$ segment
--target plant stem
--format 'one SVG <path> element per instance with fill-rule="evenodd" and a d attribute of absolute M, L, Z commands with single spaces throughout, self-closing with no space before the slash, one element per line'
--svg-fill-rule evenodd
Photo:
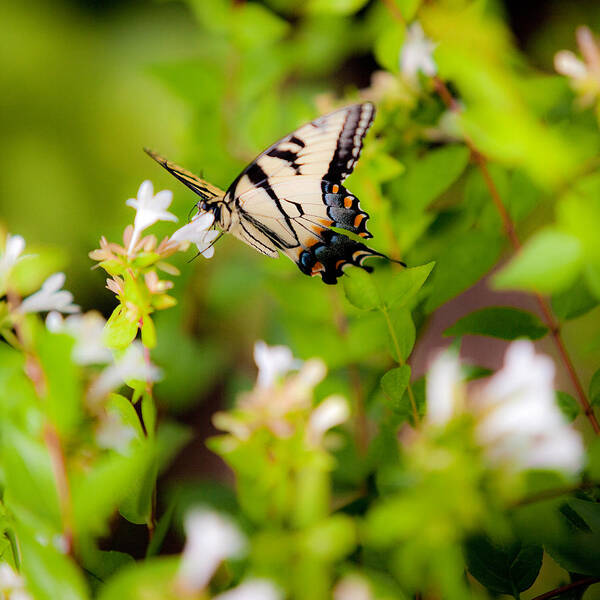
<path fill-rule="evenodd" d="M 388 312 L 387 307 L 383 306 L 380 309 L 384 316 L 397 357 L 397 361 L 400 366 L 404 366 L 406 364 L 401 355 L 399 343 Z M 407 385 L 407 392 L 410 402 L 415 426 L 418 426 L 420 422 L 418 411 L 410 380 Z"/>
<path fill-rule="evenodd" d="M 579 587 L 592 585 L 592 584 L 600 582 L 600 577 L 587 577 L 556 588 L 550 591 L 535 597 L 533 600 L 547 600 L 558 597 L 563 592 L 571 590 Z"/>
<path fill-rule="evenodd" d="M 361 454 L 365 455 L 368 447 L 368 427 L 364 401 L 362 385 L 358 368 L 355 363 L 348 364 L 348 370 L 355 396 L 356 414 L 355 426 L 356 440 L 356 444 Z M 335 290 L 332 290 L 331 299 L 333 310 L 333 316 L 336 327 L 339 333 L 343 338 L 347 338 L 348 323 L 345 315 L 339 306 L 338 297 Z"/>
<path fill-rule="evenodd" d="M 551 489 L 549 490 L 544 490 L 535 494 L 525 497 L 513 504 L 513 508 L 527 505 L 555 498 L 582 490 L 590 489 L 600 485 L 600 482 L 588 481 L 590 482 L 583 482 L 575 486 L 566 486 L 562 488 Z"/>

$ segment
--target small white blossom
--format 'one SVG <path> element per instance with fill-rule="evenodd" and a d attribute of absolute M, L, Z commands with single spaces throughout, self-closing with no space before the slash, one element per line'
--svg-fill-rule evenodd
<path fill-rule="evenodd" d="M 0 566 L 0 597 L 5 598 L 8 600 L 33 600 L 30 594 L 25 591 L 25 582 L 21 575 L 20 575 L 12 569 L 8 563 L 2 563 Z"/>
<path fill-rule="evenodd" d="M 299 368 L 302 362 L 294 358 L 291 350 L 285 346 L 269 346 L 263 341 L 256 341 L 254 348 L 254 359 L 259 371 L 257 381 L 258 387 L 269 387 L 273 385 L 277 379 L 285 375 L 290 371 Z"/>
<path fill-rule="evenodd" d="M 363 577 L 352 574 L 344 577 L 338 582 L 333 591 L 333 596 L 334 600 L 371 600 L 373 598 L 369 584 Z"/>
<path fill-rule="evenodd" d="M 136 214 L 134 222 L 134 229 L 128 249 L 128 254 L 131 254 L 139 238 L 142 231 L 160 220 L 176 222 L 178 220 L 176 216 L 166 210 L 172 202 L 172 192 L 168 190 L 163 190 L 154 195 L 153 185 L 148 179 L 140 185 L 136 199 L 127 199 L 126 204 L 132 207 L 136 210 Z"/>
<path fill-rule="evenodd" d="M 160 369 L 154 365 L 146 361 L 142 345 L 139 341 L 134 341 L 127 349 L 123 355 L 112 364 L 105 368 L 91 386 L 89 392 L 91 398 L 98 398 L 102 397 L 121 386 L 124 382 L 132 380 L 141 381 L 156 381 L 160 379 L 161 375 Z"/>
<path fill-rule="evenodd" d="M 65 281 L 65 274 L 61 272 L 52 275 L 43 283 L 41 289 L 23 300 L 18 308 L 19 312 L 24 313 L 51 311 L 56 311 L 64 313 L 74 313 L 79 311 L 79 306 L 73 304 L 73 295 L 68 291 L 61 289 Z"/>
<path fill-rule="evenodd" d="M 406 30 L 406 37 L 400 53 L 400 68 L 404 77 L 411 85 L 416 86 L 418 82 L 417 74 L 420 72 L 427 76 L 432 77 L 437 74 L 437 67 L 433 58 L 432 54 L 436 46 L 436 44 L 426 37 L 420 23 L 415 22 Z"/>
<path fill-rule="evenodd" d="M 534 345 L 528 341 L 518 341 L 511 344 L 506 352 L 504 365 L 475 396 L 481 416 L 476 427 L 476 434 L 481 444 L 486 447 L 491 459 L 509 462 L 519 468 L 546 468 L 577 472 L 583 465 L 583 447 L 580 435 L 569 426 L 557 405 L 553 387 L 554 365 L 549 357 L 535 354 Z"/>
<path fill-rule="evenodd" d="M 178 573 L 178 581 L 186 589 L 192 591 L 200 591 L 206 587 L 221 562 L 227 558 L 236 557 L 243 553 L 246 543 L 245 538 L 230 519 L 214 511 L 206 509 L 196 509 L 186 515 L 184 525 L 186 536 L 186 543 L 183 553 Z"/>
<path fill-rule="evenodd" d="M 555 69 L 558 73 L 574 79 L 584 79 L 588 74 L 588 69 L 584 62 L 577 57 L 572 51 L 567 50 L 563 50 L 556 53 L 554 59 L 554 63 Z"/>
<path fill-rule="evenodd" d="M 576 33 L 577 43 L 583 59 L 578 58 L 571 50 L 562 50 L 556 53 L 554 59 L 554 65 L 557 72 L 571 79 L 571 86 L 578 95 L 578 102 L 580 106 L 585 107 L 594 103 L 600 96 L 600 48 L 591 30 L 586 26 L 577 27 Z"/>
<path fill-rule="evenodd" d="M 330 396 L 321 402 L 312 412 L 309 418 L 308 427 L 308 434 L 313 443 L 318 443 L 326 432 L 330 429 L 345 422 L 350 417 L 350 409 L 347 400 L 340 396 Z"/>
<path fill-rule="evenodd" d="M 439 354 L 433 362 L 428 373 L 426 393 L 427 399 L 427 408 L 426 421 L 433 425 L 445 425 L 460 410 L 461 400 L 461 374 L 460 365 L 457 354 L 451 351 L 444 351 Z"/>
<path fill-rule="evenodd" d="M 131 443 L 137 436 L 136 430 L 132 426 L 124 424 L 118 414 L 109 410 L 105 417 L 101 421 L 100 425 L 96 431 L 95 436 L 96 441 L 99 447 L 107 449 L 112 449 L 121 454 L 127 454 Z"/>
<path fill-rule="evenodd" d="M 46 325 L 49 330 L 55 333 L 66 333 L 75 339 L 72 355 L 73 361 L 80 365 L 101 364 L 112 362 L 112 352 L 103 344 L 103 332 L 106 321 L 99 313 L 92 311 L 82 314 L 72 315 L 64 319 L 60 313 L 53 311 L 48 314 L 46 321 Z"/>
<path fill-rule="evenodd" d="M 4 248 L 0 256 L 0 279 L 6 278 L 14 266 L 25 257 L 21 255 L 25 247 L 25 241 L 23 237 L 19 235 L 15 235 L 7 234 Z"/>
<path fill-rule="evenodd" d="M 519 341 L 511 343 L 505 355 L 504 366 L 493 376 L 468 394 L 462 384 L 457 357 L 443 355 L 436 360 L 429 373 L 427 385 L 427 422 L 441 426 L 466 408 L 475 416 L 475 435 L 490 461 L 509 465 L 517 469 L 542 468 L 561 470 L 574 473 L 580 470 L 583 464 L 584 451 L 580 434 L 569 426 L 557 405 L 553 387 L 554 365 L 549 357 L 536 354 L 534 346 L 530 341 Z"/>
<path fill-rule="evenodd" d="M 213 241 L 221 234 L 216 230 L 212 230 L 208 229 L 214 224 L 214 214 L 207 212 L 201 212 L 194 217 L 190 222 L 174 232 L 170 239 L 171 242 L 183 243 L 187 242 L 196 244 L 199 252 L 206 258 L 211 258 L 214 254 L 214 250 Z"/>
<path fill-rule="evenodd" d="M 264 579 L 251 579 L 234 588 L 215 597 L 214 600 L 279 600 L 283 597 L 280 591 L 271 581 Z"/>

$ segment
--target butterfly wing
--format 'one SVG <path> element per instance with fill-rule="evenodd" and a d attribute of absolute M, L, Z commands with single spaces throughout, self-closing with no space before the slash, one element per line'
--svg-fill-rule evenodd
<path fill-rule="evenodd" d="M 330 229 L 332 226 L 345 229 L 366 239 L 372 237 L 365 226 L 369 215 L 360 209 L 358 199 L 343 187 L 342 182 L 351 172 L 360 154 L 364 137 L 373 119 L 374 107 L 369 102 L 344 108 L 305 125 L 270 147 L 245 169 L 229 188 L 225 199 L 237 213 L 239 222 L 229 231 L 268 256 L 276 256 L 278 250 L 290 257 L 305 274 L 320 275 L 326 283 L 335 283 L 346 264 L 361 266 L 366 257 L 382 255 L 361 243 Z"/>
<path fill-rule="evenodd" d="M 180 181 L 206 201 L 210 202 L 211 200 L 224 198 L 226 192 L 216 187 L 176 164 L 163 157 L 157 153 L 145 147 L 144 151 Z"/>

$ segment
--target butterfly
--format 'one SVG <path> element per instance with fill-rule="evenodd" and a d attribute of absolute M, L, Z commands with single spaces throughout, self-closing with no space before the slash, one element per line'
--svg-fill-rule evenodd
<path fill-rule="evenodd" d="M 281 139 L 263 152 L 239 174 L 225 192 L 152 151 L 145 149 L 148 154 L 201 198 L 197 205 L 198 210 L 212 212 L 221 231 L 233 235 L 262 254 L 275 258 L 281 253 L 289 257 L 308 276 L 320 275 L 324 283 L 335 284 L 347 265 L 354 265 L 371 272 L 371 267 L 364 265 L 364 260 L 372 256 L 389 258 L 358 241 L 330 227 L 346 230 L 364 239 L 372 238 L 366 226 L 369 215 L 360 208 L 359 200 L 341 184 L 353 171 L 362 149 L 363 140 L 374 119 L 375 109 L 371 102 L 348 106 L 314 120 Z"/>

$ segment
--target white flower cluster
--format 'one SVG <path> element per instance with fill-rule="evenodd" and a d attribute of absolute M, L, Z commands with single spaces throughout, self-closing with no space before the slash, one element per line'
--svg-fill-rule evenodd
<path fill-rule="evenodd" d="M 508 465 L 520 469 L 542 468 L 574 473 L 582 469 L 584 452 L 580 434 L 569 426 L 557 405 L 553 388 L 554 364 L 549 357 L 536 354 L 533 344 L 528 341 L 512 342 L 506 353 L 504 366 L 484 384 L 468 393 L 461 379 L 460 366 L 457 356 L 449 352 L 442 353 L 432 364 L 427 381 L 427 423 L 441 427 L 452 418 L 465 410 L 472 412 L 476 419 L 475 432 L 478 441 L 485 450 L 490 461 Z"/>
<path fill-rule="evenodd" d="M 322 361 L 314 359 L 303 362 L 294 358 L 290 349 L 284 346 L 268 346 L 264 341 L 257 341 L 254 350 L 254 358 L 259 370 L 255 389 L 241 396 L 238 406 L 242 414 L 217 413 L 214 418 L 215 425 L 241 439 L 246 439 L 256 427 L 265 425 L 276 435 L 283 438 L 292 435 L 295 426 L 288 420 L 289 415 L 302 411 L 309 413 L 306 429 L 307 440 L 314 445 L 319 445 L 328 430 L 346 421 L 351 413 L 348 404 L 343 397 L 336 395 L 329 396 L 312 410 L 313 390 L 326 374 L 326 367 Z M 298 372 L 288 376 L 292 371 Z"/>
<path fill-rule="evenodd" d="M 177 583 L 187 593 L 199 592 L 205 589 L 219 566 L 225 559 L 240 557 L 246 550 L 246 539 L 230 519 L 212 510 L 199 508 L 187 513 L 184 524 L 187 539 L 177 576 Z M 270 581 L 263 579 L 250 579 L 233 589 L 216 596 L 214 600 L 279 600 L 282 596 L 278 589 Z"/>
<path fill-rule="evenodd" d="M 126 204 L 136 210 L 133 232 L 128 249 L 128 256 L 133 253 L 143 231 L 158 221 L 178 221 L 177 217 L 167 210 L 172 202 L 172 192 L 168 190 L 163 190 L 154 195 L 153 184 L 147 179 L 141 184 L 136 198 L 127 199 Z M 218 231 L 210 229 L 214 222 L 214 214 L 200 211 L 190 222 L 174 232 L 169 241 L 178 244 L 185 250 L 190 242 L 196 244 L 199 252 L 206 258 L 211 258 L 214 254 L 214 248 L 213 243 L 219 235 Z"/>

